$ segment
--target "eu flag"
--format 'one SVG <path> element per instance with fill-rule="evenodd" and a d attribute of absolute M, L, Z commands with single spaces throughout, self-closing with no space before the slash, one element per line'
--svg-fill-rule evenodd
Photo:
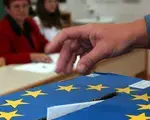
<path fill-rule="evenodd" d="M 116 97 L 106 100 L 103 102 L 73 113 L 67 115 L 62 117 L 58 118 L 58 120 L 74 120 L 81 119 L 86 120 L 97 119 L 108 120 L 112 119 L 117 120 L 146 120 L 150 119 L 150 105 L 149 101 L 150 97 L 150 88 L 140 89 L 131 87 L 129 86 L 135 83 L 141 81 L 141 79 L 124 76 L 115 74 L 105 73 L 94 73 L 87 76 L 80 76 L 71 80 L 63 82 L 59 82 L 51 84 L 44 85 L 34 88 L 23 91 L 21 91 L 11 94 L 0 97 L 0 120 L 37 120 L 47 115 L 47 108 L 51 106 L 61 105 L 68 104 L 83 102 L 89 102 L 95 99 L 106 95 L 113 92 L 117 92 L 118 94 Z"/>

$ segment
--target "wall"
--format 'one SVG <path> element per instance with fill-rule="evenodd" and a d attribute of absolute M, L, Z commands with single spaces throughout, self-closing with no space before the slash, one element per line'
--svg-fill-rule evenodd
<path fill-rule="evenodd" d="M 135 20 L 135 19 L 143 17 L 146 14 L 150 13 L 150 0 L 67 0 L 67 2 L 66 4 L 62 4 L 60 5 L 61 9 L 66 10 L 72 12 L 72 15 L 73 19 L 84 18 L 89 18 L 94 17 L 90 14 L 91 10 L 94 10 L 96 14 L 97 14 L 100 16 L 115 16 L 117 22 L 121 22 Z M 136 3 L 129 2 L 129 3 L 123 1 L 140 1 Z M 32 0 L 34 2 L 38 0 Z"/>
<path fill-rule="evenodd" d="M 90 11 L 91 9 L 95 11 L 100 15 L 98 16 L 115 16 L 117 21 L 117 22 L 121 22 L 134 20 L 134 19 L 143 17 L 146 14 L 150 13 L 150 0 L 140 0 L 139 4 L 138 2 L 135 4 L 122 2 L 125 0 L 108 0 L 111 1 L 115 1 L 113 2 L 100 2 L 105 0 L 96 0 L 99 2 L 95 3 L 97 2 L 94 3 L 94 0 L 87 0 L 89 2 L 86 2 L 86 0 L 69 0 L 68 1 L 66 5 L 66 9 L 72 12 L 73 14 L 73 19 L 89 17 L 91 17 L 90 15 Z"/>

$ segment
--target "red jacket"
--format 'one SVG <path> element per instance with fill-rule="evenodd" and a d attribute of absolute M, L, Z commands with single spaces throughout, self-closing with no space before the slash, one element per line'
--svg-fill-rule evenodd
<path fill-rule="evenodd" d="M 30 53 L 42 53 L 44 52 L 44 48 L 48 41 L 45 39 L 43 35 L 41 35 L 38 27 L 34 21 L 33 22 L 32 18 L 27 18 L 25 21 L 24 26 L 24 30 L 23 30 L 19 27 L 15 21 L 11 16 L 8 15 L 4 17 L 4 18 L 0 23 L 0 57 L 4 57 L 6 61 L 6 64 L 14 64 L 23 63 L 27 63 L 31 62 L 30 59 Z"/>

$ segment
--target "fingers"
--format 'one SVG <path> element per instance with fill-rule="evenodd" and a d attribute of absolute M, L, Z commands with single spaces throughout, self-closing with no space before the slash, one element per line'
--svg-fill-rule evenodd
<path fill-rule="evenodd" d="M 51 63 L 52 61 L 52 60 L 48 55 L 42 54 L 41 58 L 40 59 L 41 62 L 47 63 Z"/>
<path fill-rule="evenodd" d="M 67 65 L 64 69 L 64 71 L 66 74 L 70 74 L 71 73 L 73 69 L 74 63 L 76 60 L 76 56 L 77 58 L 76 53 L 73 53 L 71 58 L 70 59 L 70 60 Z"/>
<path fill-rule="evenodd" d="M 51 63 L 52 61 L 52 59 L 48 56 L 44 54 L 36 54 L 36 57 L 35 57 L 33 62 L 38 62 Z"/>
<path fill-rule="evenodd" d="M 89 35 L 88 30 L 87 28 L 86 30 L 86 26 L 77 26 L 79 27 L 75 27 L 67 28 L 63 30 L 54 38 L 53 42 L 47 44 L 45 50 L 46 53 L 52 53 L 57 51 L 59 47 L 60 48 L 61 48 L 64 42 L 64 41 L 68 40 L 68 39 L 73 41 L 74 40 L 81 38 L 84 39 L 82 38 L 86 39 L 84 38 L 88 39 L 88 33 Z"/>
<path fill-rule="evenodd" d="M 53 62 L 52 61 L 52 60 L 49 56 L 45 56 L 45 58 L 44 56 L 42 62 L 49 63 Z"/>
<path fill-rule="evenodd" d="M 75 48 L 77 49 L 79 48 L 75 46 L 76 42 L 76 41 L 73 42 L 70 40 L 67 41 L 65 41 L 65 42 L 62 49 L 60 53 L 59 59 L 58 59 L 56 71 L 57 73 L 64 72 L 65 69 L 69 62 L 72 57 L 72 55 L 75 50 L 74 47 Z M 74 48 L 72 48 L 73 46 Z M 72 63 L 71 61 L 70 63 Z M 69 66 L 71 66 L 70 64 Z"/>
<path fill-rule="evenodd" d="M 80 56 L 81 54 L 82 56 L 80 60 L 77 65 L 77 71 L 81 73 L 81 74 L 85 74 L 89 69 L 93 67 L 96 63 L 102 59 L 104 59 L 108 54 L 108 50 L 105 48 L 107 48 L 105 44 L 103 43 L 105 42 L 99 42 L 90 52 L 86 52 L 81 48 L 77 50 L 73 51 L 69 48 L 71 47 L 67 47 L 70 43 L 71 42 L 66 42 L 68 43 L 65 43 L 61 51 L 59 60 L 58 61 L 56 72 L 60 73 L 61 72 L 67 73 L 67 74 L 71 72 L 73 67 L 73 63 L 75 62 L 76 58 L 76 57 L 80 52 Z"/>
<path fill-rule="evenodd" d="M 107 56 L 107 52 L 105 46 L 104 48 L 105 45 L 100 42 L 100 43 L 95 46 L 93 50 L 86 54 L 82 56 L 82 57 L 78 63 L 77 66 L 77 68 L 76 68 L 78 72 L 82 73 L 83 74 L 84 74 L 91 68 L 99 61 L 102 59 L 103 59 Z"/>

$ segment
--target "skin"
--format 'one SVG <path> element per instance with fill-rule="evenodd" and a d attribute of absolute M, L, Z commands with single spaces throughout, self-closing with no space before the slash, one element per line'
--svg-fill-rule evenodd
<path fill-rule="evenodd" d="M 12 16 L 21 27 L 23 27 L 24 20 L 27 18 L 29 10 L 29 4 L 27 0 L 19 1 L 21 0 L 18 0 L 11 2 L 8 9 L 7 7 L 6 9 L 7 13 Z"/>
<path fill-rule="evenodd" d="M 73 63 L 74 63 L 78 54 L 81 58 L 78 63 L 76 69 L 79 73 L 84 74 L 89 70 L 98 62 L 101 60 L 108 58 L 115 57 L 129 52 L 135 48 L 147 48 L 148 46 L 148 40 L 146 27 L 146 23 L 144 19 L 142 19 L 130 23 L 116 24 L 89 24 L 75 27 L 67 28 L 63 30 L 56 36 L 51 44 L 47 44 L 45 51 L 48 53 L 54 52 L 60 49 L 60 57 L 57 64 L 56 72 L 58 73 L 62 72 L 68 74 L 72 72 L 73 67 Z"/>
<path fill-rule="evenodd" d="M 45 8 L 48 12 L 53 13 L 55 12 L 57 8 L 57 3 L 58 5 L 57 0 L 45 0 L 44 4 Z"/>
<path fill-rule="evenodd" d="M 1 57 L 0 60 L 0 67 L 5 66 L 6 62 L 5 64 L 5 59 Z"/>

